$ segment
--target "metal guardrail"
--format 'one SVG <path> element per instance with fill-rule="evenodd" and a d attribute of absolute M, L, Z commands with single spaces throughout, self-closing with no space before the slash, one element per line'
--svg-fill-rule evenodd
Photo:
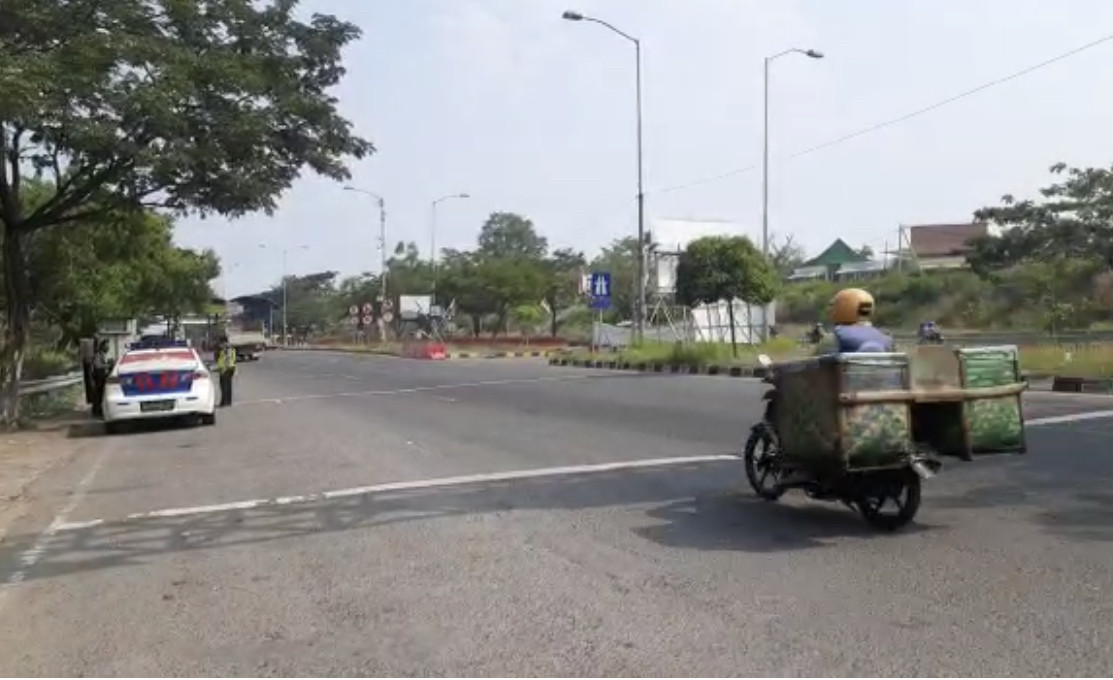
<path fill-rule="evenodd" d="M 83 374 L 79 370 L 71 373 L 59 376 L 55 376 L 37 380 L 23 381 L 20 385 L 20 396 L 47 393 L 77 385 L 82 383 L 83 379 Z"/>

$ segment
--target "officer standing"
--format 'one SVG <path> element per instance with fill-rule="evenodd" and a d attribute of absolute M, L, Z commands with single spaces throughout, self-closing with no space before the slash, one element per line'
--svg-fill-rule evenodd
<path fill-rule="evenodd" d="M 109 370 L 109 361 L 108 354 L 109 344 L 107 340 L 102 340 L 97 344 L 92 363 L 92 415 L 98 418 L 103 418 L 103 403 L 107 378 Z"/>
<path fill-rule="evenodd" d="M 216 355 L 217 367 L 219 375 L 220 391 L 220 407 L 231 407 L 233 399 L 233 382 L 236 366 L 236 350 L 230 343 L 227 336 L 221 336 Z"/>

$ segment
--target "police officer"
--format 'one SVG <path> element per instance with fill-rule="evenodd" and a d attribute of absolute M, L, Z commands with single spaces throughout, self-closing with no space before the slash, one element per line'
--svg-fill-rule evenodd
<path fill-rule="evenodd" d="M 221 336 L 216 354 L 216 358 L 220 387 L 220 407 L 231 407 L 233 400 L 233 383 L 236 367 L 236 350 L 230 343 L 227 336 Z"/>
<path fill-rule="evenodd" d="M 103 418 L 103 403 L 107 378 L 109 373 L 108 340 L 98 341 L 92 362 L 92 415 L 98 418 Z"/>

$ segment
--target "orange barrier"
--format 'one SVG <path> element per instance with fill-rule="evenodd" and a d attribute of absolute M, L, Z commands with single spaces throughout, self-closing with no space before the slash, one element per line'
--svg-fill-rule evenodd
<path fill-rule="evenodd" d="M 427 341 L 408 341 L 403 344 L 402 351 L 402 356 L 407 358 L 433 360 L 443 360 L 447 358 L 447 347 L 446 343 Z"/>

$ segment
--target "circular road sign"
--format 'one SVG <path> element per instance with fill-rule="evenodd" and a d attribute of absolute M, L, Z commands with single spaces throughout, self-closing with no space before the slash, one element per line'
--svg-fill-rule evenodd
<path fill-rule="evenodd" d="M 358 315 L 360 310 L 358 305 L 353 305 L 349 307 L 349 314 L 353 316 L 354 316 Z"/>
<path fill-rule="evenodd" d="M 382 318 L 384 322 L 389 323 L 393 320 L 393 315 L 391 311 L 387 311 L 382 314 Z"/>
<path fill-rule="evenodd" d="M 366 301 L 362 306 L 362 312 L 364 315 L 368 315 L 372 314 L 373 310 L 372 304 Z"/>
<path fill-rule="evenodd" d="M 364 325 L 369 325 L 372 323 L 373 319 L 371 315 L 367 314 L 362 317 L 362 321 Z"/>

